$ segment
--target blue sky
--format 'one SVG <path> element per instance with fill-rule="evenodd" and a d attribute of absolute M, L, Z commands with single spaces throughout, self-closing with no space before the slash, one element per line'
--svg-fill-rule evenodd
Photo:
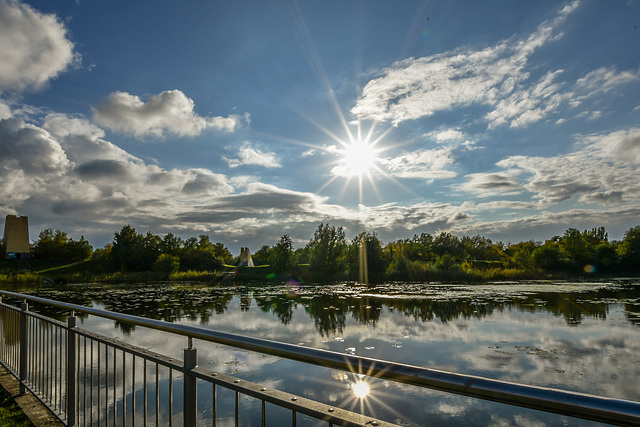
<path fill-rule="evenodd" d="M 109 242 L 122 226 L 129 223 L 139 231 L 190 237 L 205 233 L 238 253 L 240 246 L 273 245 L 285 233 L 300 247 L 307 243 L 320 222 L 346 227 L 348 238 L 362 231 L 376 231 L 383 242 L 446 230 L 458 235 L 483 235 L 497 241 L 543 240 L 571 228 L 606 227 L 613 240 L 640 222 L 640 1 L 431 1 L 129 2 L 0 0 L 0 214 L 28 215 L 33 240 L 43 228 L 61 229 L 76 239 L 82 235 L 98 248 Z"/>

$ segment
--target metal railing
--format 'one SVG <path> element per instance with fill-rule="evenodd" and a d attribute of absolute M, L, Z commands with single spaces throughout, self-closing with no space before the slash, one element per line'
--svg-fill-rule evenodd
<path fill-rule="evenodd" d="M 640 425 L 640 403 L 542 387 L 531 386 L 414 366 L 210 330 L 192 326 L 175 324 L 0 290 L 1 295 L 24 301 L 20 308 L 0 302 L 0 363 L 20 380 L 22 392 L 29 390 L 45 404 L 67 425 L 178 425 L 193 426 L 203 424 L 216 425 L 219 409 L 233 408 L 231 416 L 236 426 L 241 424 L 244 416 L 260 417 L 263 427 L 276 411 L 282 424 L 282 414 L 272 408 L 283 408 L 290 413 L 286 422 L 296 426 L 298 415 L 324 421 L 329 425 L 360 426 L 393 426 L 387 422 L 209 370 L 197 365 L 197 351 L 192 345 L 192 339 L 197 339 L 376 378 L 559 414 L 618 425 Z M 165 356 L 77 327 L 74 311 L 180 335 L 188 339 L 182 360 Z M 29 311 L 26 300 L 71 311 L 66 324 Z M 203 402 L 198 392 L 205 387 L 210 387 L 206 394 L 212 396 L 208 402 Z"/>

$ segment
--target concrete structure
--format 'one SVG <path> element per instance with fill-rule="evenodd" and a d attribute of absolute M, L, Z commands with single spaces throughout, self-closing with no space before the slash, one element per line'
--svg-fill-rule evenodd
<path fill-rule="evenodd" d="M 19 217 L 15 215 L 6 215 L 3 239 L 3 254 L 5 258 L 30 258 L 30 249 L 28 225 L 28 217 L 25 216 Z"/>
<path fill-rule="evenodd" d="M 240 266 L 247 267 L 253 267 L 254 265 L 250 252 L 248 247 L 243 247 L 241 248 L 240 259 Z"/>

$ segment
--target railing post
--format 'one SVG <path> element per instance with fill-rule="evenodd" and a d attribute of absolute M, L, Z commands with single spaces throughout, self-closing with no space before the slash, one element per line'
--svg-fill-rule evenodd
<path fill-rule="evenodd" d="M 77 325 L 77 319 L 72 311 L 71 315 L 66 319 L 68 320 L 66 354 L 67 361 L 66 366 L 66 410 L 67 426 L 71 427 L 76 425 L 75 413 L 76 399 L 76 334 L 74 329 Z"/>
<path fill-rule="evenodd" d="M 184 419 L 184 427 L 196 427 L 197 403 L 197 378 L 191 374 L 191 370 L 197 366 L 197 349 L 192 347 L 192 339 L 190 336 L 188 348 L 184 349 L 184 388 L 183 397 Z"/>
<path fill-rule="evenodd" d="M 26 390 L 25 383 L 26 379 L 27 365 L 27 318 L 28 304 L 25 299 L 21 305 L 20 322 L 20 337 L 19 341 L 20 345 L 19 364 L 19 391 L 20 395 L 25 394 Z"/>

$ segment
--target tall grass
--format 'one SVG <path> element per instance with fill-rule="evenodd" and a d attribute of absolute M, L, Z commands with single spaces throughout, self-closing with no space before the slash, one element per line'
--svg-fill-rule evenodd
<path fill-rule="evenodd" d="M 38 275 L 34 273 L 28 272 L 19 272 L 21 273 L 0 274 L 0 285 L 38 285 L 42 283 L 42 278 Z"/>

